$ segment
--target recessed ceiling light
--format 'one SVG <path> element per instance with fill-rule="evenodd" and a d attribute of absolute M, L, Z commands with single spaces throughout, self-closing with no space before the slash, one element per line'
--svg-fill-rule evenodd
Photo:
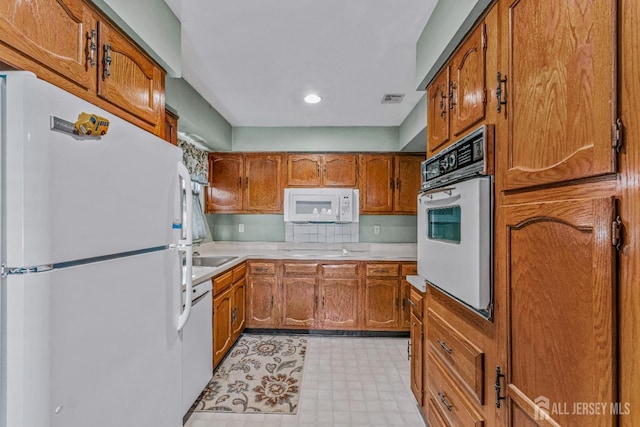
<path fill-rule="evenodd" d="M 306 96 L 305 95 L 304 101 L 307 103 L 314 104 L 319 103 L 322 99 L 321 97 L 315 94 L 310 94 Z"/>

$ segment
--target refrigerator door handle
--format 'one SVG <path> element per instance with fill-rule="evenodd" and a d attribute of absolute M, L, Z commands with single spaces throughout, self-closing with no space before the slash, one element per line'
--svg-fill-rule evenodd
<path fill-rule="evenodd" d="M 186 199 L 186 208 L 183 212 L 183 239 L 178 239 L 179 250 L 185 253 L 185 265 L 186 295 L 184 307 L 178 318 L 177 331 L 181 331 L 188 321 L 190 316 L 192 305 L 192 299 L 191 297 L 193 288 L 192 277 L 193 254 L 192 241 L 193 196 L 191 189 L 191 182 L 190 173 L 180 161 L 177 166 L 177 171 L 179 176 L 182 180 L 180 187 L 180 192 Z"/>
<path fill-rule="evenodd" d="M 182 238 L 178 242 L 179 245 L 192 245 L 192 239 L 193 203 L 193 197 L 191 189 L 191 179 L 190 174 L 184 165 L 180 162 L 177 166 L 178 175 L 183 181 L 184 188 L 180 187 L 181 195 L 186 198 L 186 212 L 183 211 L 183 217 L 182 219 L 184 223 L 182 229 Z"/>
<path fill-rule="evenodd" d="M 192 305 L 193 282 L 192 279 L 192 260 L 193 252 L 192 246 L 182 246 L 178 248 L 180 252 L 185 252 L 185 266 L 186 272 L 185 276 L 186 284 L 184 307 L 178 318 L 177 331 L 180 332 L 184 327 L 188 321 L 191 313 Z"/>

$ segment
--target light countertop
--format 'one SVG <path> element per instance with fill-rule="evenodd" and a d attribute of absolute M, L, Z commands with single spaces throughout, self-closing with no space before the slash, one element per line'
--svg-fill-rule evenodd
<path fill-rule="evenodd" d="M 417 261 L 417 247 L 415 243 L 299 243 L 274 242 L 209 242 L 193 248 L 198 257 L 215 256 L 231 256 L 235 258 L 217 267 L 194 266 L 192 275 L 194 285 L 203 282 L 239 264 L 248 259 L 280 259 L 303 260 L 338 261 L 354 260 L 363 261 Z"/>

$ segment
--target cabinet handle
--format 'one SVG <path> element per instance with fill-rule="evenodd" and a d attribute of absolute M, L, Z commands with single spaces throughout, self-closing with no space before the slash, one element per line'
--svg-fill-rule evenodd
<path fill-rule="evenodd" d="M 274 304 L 274 297 L 272 294 L 271 299 L 271 310 L 273 310 Z"/>
<path fill-rule="evenodd" d="M 242 186 L 242 179 L 240 176 L 238 179 L 238 188 L 241 188 Z"/>
<path fill-rule="evenodd" d="M 449 412 L 451 412 L 453 408 L 453 406 L 447 401 L 446 397 L 442 392 L 438 391 L 438 395 L 440 398 L 440 400 Z"/>
<path fill-rule="evenodd" d="M 249 180 L 248 177 L 249 176 L 245 177 L 245 189 L 248 189 L 249 184 Z"/>
<path fill-rule="evenodd" d="M 377 273 L 389 273 L 389 270 L 385 269 L 376 269 L 372 272 Z"/>
<path fill-rule="evenodd" d="M 440 109 L 440 118 L 443 118 L 445 115 L 446 114 L 445 103 L 446 98 L 447 98 L 443 91 L 440 91 L 440 101 L 439 105 Z"/>
<path fill-rule="evenodd" d="M 394 179 L 392 178 L 390 178 L 390 189 L 393 190 L 395 185 L 394 184 Z"/>
<path fill-rule="evenodd" d="M 417 308 L 417 305 L 410 299 L 406 299 L 407 302 L 412 306 L 416 308 Z"/>
<path fill-rule="evenodd" d="M 500 113 L 502 109 L 502 105 L 506 105 L 507 104 L 506 97 L 506 92 L 504 101 L 502 98 L 503 94 L 502 84 L 507 82 L 507 78 L 506 75 L 503 79 L 501 72 L 497 72 L 497 85 L 496 89 L 497 107 L 497 112 Z"/>
<path fill-rule="evenodd" d="M 323 295 L 322 300 L 322 308 L 324 311 L 325 305 L 325 298 Z"/>
<path fill-rule="evenodd" d="M 95 67 L 95 53 L 97 49 L 96 42 L 96 31 L 95 29 L 91 29 L 90 33 L 87 34 L 88 44 L 88 54 L 87 59 L 89 63 L 92 68 Z"/>
<path fill-rule="evenodd" d="M 446 352 L 451 355 L 453 351 L 453 350 L 446 345 L 446 343 L 445 343 L 439 339 L 437 339 L 437 341 L 441 348 Z"/>
<path fill-rule="evenodd" d="M 265 267 L 256 267 L 255 270 L 257 272 L 265 272 L 269 270 Z"/>
<path fill-rule="evenodd" d="M 406 360 L 411 360 L 411 352 L 410 350 L 411 346 L 411 342 L 409 339 L 407 342 L 407 355 L 408 359 Z"/>
<path fill-rule="evenodd" d="M 112 61 L 111 54 L 111 47 L 110 43 L 106 43 L 104 47 L 104 78 L 109 78 L 111 74 L 110 70 L 110 66 Z"/>
<path fill-rule="evenodd" d="M 316 164 L 317 173 L 317 177 L 320 177 L 320 166 L 317 162 Z"/>
<path fill-rule="evenodd" d="M 449 109 L 452 110 L 455 108 L 453 107 L 457 104 L 453 101 L 454 99 L 454 91 L 456 88 L 455 83 L 452 81 L 450 81 L 449 84 Z"/>
<path fill-rule="evenodd" d="M 323 169 L 323 174 L 326 179 L 327 173 L 326 164 L 325 166 L 324 164 Z"/>
<path fill-rule="evenodd" d="M 400 178 L 397 178 L 396 183 L 396 189 L 399 190 L 401 189 L 401 182 Z"/>

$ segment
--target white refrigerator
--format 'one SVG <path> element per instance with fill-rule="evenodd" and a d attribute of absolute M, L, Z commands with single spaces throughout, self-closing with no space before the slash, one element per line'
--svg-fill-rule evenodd
<path fill-rule="evenodd" d="M 189 174 L 181 163 L 181 151 L 155 136 L 26 72 L 0 72 L 1 200 L 0 253 L 2 272 L 0 295 L 0 427 L 177 427 L 182 425 L 181 396 L 181 330 L 189 316 L 190 300 L 182 304 L 182 258 L 187 259 L 186 281 L 190 288 L 191 195 Z M 108 134 L 96 137 L 83 137 L 55 129 L 63 120 L 74 122 L 82 111 L 110 119 Z"/>

